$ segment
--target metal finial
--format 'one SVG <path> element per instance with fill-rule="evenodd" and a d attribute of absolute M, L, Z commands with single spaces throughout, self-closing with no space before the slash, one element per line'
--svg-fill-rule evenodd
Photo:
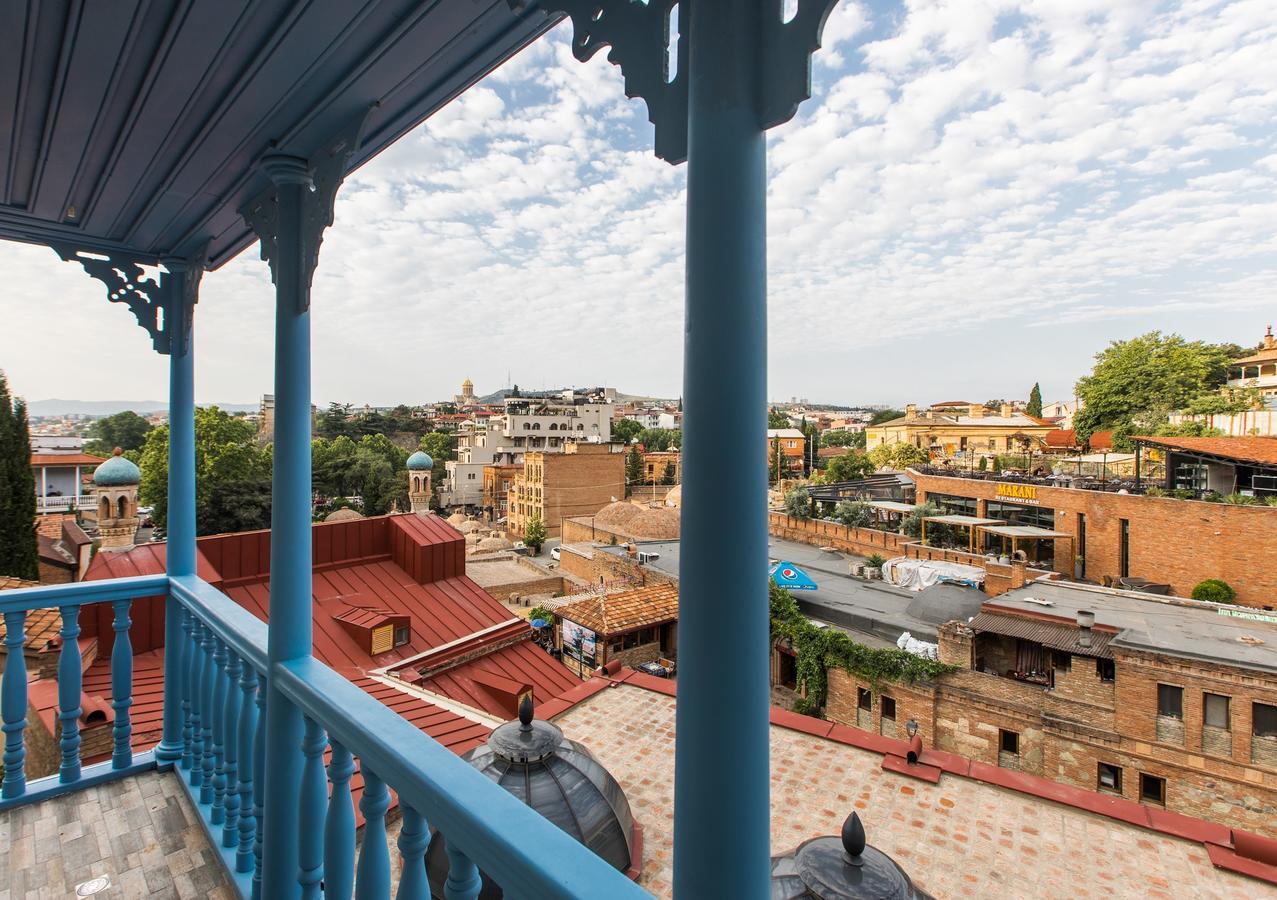
<path fill-rule="evenodd" d="M 531 725 L 533 721 L 533 705 L 531 695 L 525 695 L 520 702 L 518 711 L 519 719 L 521 723 L 520 731 L 527 731 L 531 729 Z"/>
<path fill-rule="evenodd" d="M 866 845 L 866 838 L 864 829 L 858 814 L 854 810 L 849 817 L 844 821 L 841 832 L 841 839 L 846 855 L 846 862 L 855 866 L 863 865 L 862 854 Z"/>

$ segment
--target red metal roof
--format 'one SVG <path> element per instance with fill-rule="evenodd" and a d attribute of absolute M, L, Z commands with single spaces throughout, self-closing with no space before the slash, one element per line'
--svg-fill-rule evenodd
<path fill-rule="evenodd" d="M 530 641 L 522 641 L 428 677 L 421 683 L 422 687 L 497 716 L 514 718 L 518 711 L 510 705 L 507 691 L 494 685 L 485 675 L 491 675 L 532 688 L 534 701 L 539 704 L 554 698 L 579 685 L 581 681 L 564 666 Z"/>
<path fill-rule="evenodd" d="M 1079 446 L 1076 431 L 1072 429 L 1055 429 L 1045 435 L 1044 441 L 1048 447 L 1063 448 L 1074 448 Z M 1094 431 L 1091 436 L 1088 445 L 1092 451 L 1102 451 L 1112 449 L 1112 431 Z"/>

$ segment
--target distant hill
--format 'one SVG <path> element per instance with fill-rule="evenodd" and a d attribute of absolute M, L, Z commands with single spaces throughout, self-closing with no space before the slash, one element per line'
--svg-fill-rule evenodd
<path fill-rule="evenodd" d="M 143 414 L 166 411 L 168 402 L 151 400 L 136 401 L 122 400 L 105 400 L 97 401 L 48 399 L 29 402 L 28 407 L 29 416 L 53 416 L 72 415 L 105 416 L 128 410 Z M 229 412 L 250 412 L 258 410 L 259 404 L 221 403 L 214 404 L 200 403 L 200 406 L 216 405 Z"/>

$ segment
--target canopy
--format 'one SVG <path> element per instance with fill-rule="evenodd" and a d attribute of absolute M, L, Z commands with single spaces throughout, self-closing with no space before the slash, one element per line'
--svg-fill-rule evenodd
<path fill-rule="evenodd" d="M 770 568 L 769 574 L 779 587 L 789 590 L 804 590 L 811 591 L 819 589 L 817 584 L 799 568 L 791 562 L 785 561 L 780 561 Z"/>
<path fill-rule="evenodd" d="M 983 526 L 1002 524 L 1006 520 L 993 519 L 957 514 L 943 514 L 924 517 L 924 521 L 964 527 Z"/>
<path fill-rule="evenodd" d="M 1106 464 L 1112 465 L 1125 462 L 1133 462 L 1136 454 L 1130 453 L 1090 453 L 1081 455 L 1066 457 L 1058 461 L 1062 464 L 1069 463 L 1074 464 L 1083 463 Z"/>
<path fill-rule="evenodd" d="M 980 530 L 986 533 L 1008 538 L 1019 539 L 1045 539 L 1072 538 L 1072 534 L 1026 525 L 995 525 L 981 527 Z"/>
<path fill-rule="evenodd" d="M 867 505 L 873 508 L 891 512 L 906 514 L 912 512 L 915 507 L 910 504 L 898 501 L 884 500 L 879 501 L 869 501 Z"/>

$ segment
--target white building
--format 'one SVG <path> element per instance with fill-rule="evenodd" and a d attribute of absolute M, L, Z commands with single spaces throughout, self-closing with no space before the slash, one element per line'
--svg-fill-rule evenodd
<path fill-rule="evenodd" d="M 1058 419 L 1057 426 L 1062 429 L 1072 429 L 1074 416 L 1084 406 L 1080 400 L 1073 399 L 1069 400 L 1057 401 L 1043 405 L 1041 417 L 1047 419 Z"/>
<path fill-rule="evenodd" d="M 457 459 L 445 463 L 446 473 L 439 500 L 445 508 L 478 506 L 482 501 L 483 467 L 491 465 L 517 465 L 522 463 L 524 451 L 562 452 L 569 442 L 607 443 L 611 441 L 612 404 L 592 402 L 587 398 L 566 393 L 563 399 L 533 398 L 506 398 L 504 415 L 491 417 L 485 425 L 467 421 L 458 431 Z"/>
<path fill-rule="evenodd" d="M 1227 385 L 1231 388 L 1258 388 L 1265 397 L 1277 396 L 1277 340 L 1273 336 L 1272 326 L 1269 326 L 1258 350 L 1252 355 L 1233 361 L 1230 365 L 1229 379 Z"/>

